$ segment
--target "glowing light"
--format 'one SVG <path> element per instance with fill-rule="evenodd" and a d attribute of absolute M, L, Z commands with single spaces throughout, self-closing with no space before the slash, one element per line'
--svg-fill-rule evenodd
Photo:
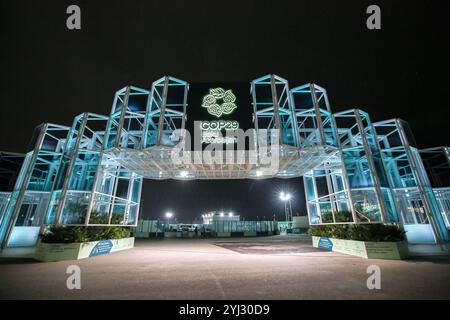
<path fill-rule="evenodd" d="M 256 172 L 256 176 L 258 177 L 262 176 L 262 171 L 261 170 L 257 170 Z"/>
<path fill-rule="evenodd" d="M 189 175 L 188 171 L 184 171 L 184 170 L 180 172 L 180 176 L 183 177 L 187 177 Z"/>
<path fill-rule="evenodd" d="M 169 212 L 168 212 L 165 214 L 166 218 L 172 218 L 173 217 L 173 213 Z"/>
<path fill-rule="evenodd" d="M 233 212 L 229 212 L 228 215 L 230 217 L 234 216 L 233 215 Z"/>
<path fill-rule="evenodd" d="M 290 200 L 291 196 L 291 194 L 283 192 L 281 192 L 279 197 L 281 197 L 279 198 L 283 201 L 287 201 Z"/>
<path fill-rule="evenodd" d="M 223 211 L 222 213 L 221 211 L 220 216 L 223 217 L 224 215 Z"/>
<path fill-rule="evenodd" d="M 208 94 L 203 97 L 202 106 L 203 107 L 207 108 L 208 113 L 215 116 L 219 118 L 224 114 L 229 114 L 238 107 L 235 105 L 236 97 L 231 90 L 226 90 L 226 91 L 222 88 L 214 88 L 209 90 L 209 94 Z"/>

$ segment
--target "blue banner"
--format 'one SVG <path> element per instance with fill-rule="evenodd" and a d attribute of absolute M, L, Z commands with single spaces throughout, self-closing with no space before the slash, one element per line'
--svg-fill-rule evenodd
<path fill-rule="evenodd" d="M 329 238 L 325 237 L 321 237 L 319 240 L 318 244 L 318 248 L 329 251 L 332 251 L 333 245 L 332 241 Z"/>
<path fill-rule="evenodd" d="M 108 240 L 102 240 L 97 243 L 92 250 L 89 256 L 91 256 L 90 257 L 108 253 L 110 252 L 113 246 L 113 245 L 112 241 Z"/>

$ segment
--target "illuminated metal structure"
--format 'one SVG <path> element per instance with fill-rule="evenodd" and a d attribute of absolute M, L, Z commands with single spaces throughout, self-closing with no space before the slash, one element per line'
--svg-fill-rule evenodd
<path fill-rule="evenodd" d="M 229 163 L 222 165 L 200 164 L 176 164 L 171 161 L 171 154 L 176 143 L 171 137 L 176 130 L 185 128 L 189 86 L 187 82 L 166 76 L 154 82 L 150 91 L 130 86 L 116 92 L 110 115 L 106 116 L 89 113 L 84 113 L 76 117 L 71 127 L 49 124 L 44 124 L 36 128 L 31 148 L 26 155 L 12 190 L 0 190 L 0 232 L 1 248 L 34 246 L 40 233 L 47 225 L 104 225 L 136 226 L 143 179 L 178 179 L 287 178 L 303 176 L 310 224 L 396 223 L 405 227 L 409 243 L 443 244 L 447 242 L 450 217 L 449 148 L 439 148 L 418 150 L 406 123 L 398 119 L 372 123 L 368 114 L 360 109 L 332 113 L 325 89 L 315 84 L 308 84 L 290 89 L 287 80 L 275 75 L 267 75 L 251 82 L 250 87 L 253 109 L 253 120 L 256 136 L 254 147 L 257 158 L 254 164 Z M 279 165 L 276 172 L 268 173 L 260 170 L 258 159 L 274 145 L 279 146 Z M 275 128 L 276 136 L 269 132 Z"/>

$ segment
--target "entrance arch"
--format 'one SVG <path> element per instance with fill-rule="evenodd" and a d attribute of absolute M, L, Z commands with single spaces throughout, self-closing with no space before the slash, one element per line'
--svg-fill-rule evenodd
<path fill-rule="evenodd" d="M 50 225 L 117 226 L 136 227 L 143 179 L 252 179 L 304 177 L 307 208 L 310 224 L 397 223 L 405 227 L 410 242 L 433 243 L 448 242 L 448 211 L 444 210 L 449 203 L 448 192 L 433 190 L 420 155 L 420 150 L 415 147 L 406 122 L 396 119 L 373 123 L 367 113 L 359 109 L 332 113 L 325 89 L 315 84 L 307 84 L 290 89 L 288 81 L 276 75 L 267 75 L 251 81 L 248 102 L 230 88 L 212 85 L 199 102 L 189 106 L 189 96 L 195 96 L 192 87 L 186 81 L 166 76 L 154 82 L 149 90 L 128 86 L 116 92 L 110 115 L 106 116 L 83 112 L 75 118 L 71 127 L 49 124 L 44 124 L 36 128 L 33 143 L 34 148 L 27 153 L 13 190 L 3 193 L 0 233 L 2 248 L 34 245 L 40 230 Z M 250 110 L 252 137 L 247 148 L 213 153 L 217 162 L 204 161 L 205 149 L 200 141 L 200 148 L 186 149 L 180 148 L 180 142 L 187 136 L 189 110 L 198 108 L 210 114 L 212 118 L 192 120 L 223 121 L 217 125 L 234 128 L 231 118 L 234 110 Z M 203 131 L 195 125 L 202 137 L 214 137 L 217 132 Z M 182 158 L 181 162 L 174 161 L 174 155 Z M 227 161 L 238 158 L 244 161 Z"/>

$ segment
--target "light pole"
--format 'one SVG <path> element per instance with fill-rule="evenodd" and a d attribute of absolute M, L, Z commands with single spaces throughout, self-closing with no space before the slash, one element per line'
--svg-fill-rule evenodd
<path fill-rule="evenodd" d="M 284 202 L 285 206 L 285 217 L 286 221 L 292 221 L 292 213 L 291 198 L 291 194 L 283 192 L 281 192 L 279 198 Z"/>
<path fill-rule="evenodd" d="M 167 219 L 167 227 L 168 231 L 170 227 L 170 218 L 174 217 L 173 216 L 173 213 L 169 212 L 166 212 L 165 216 Z"/>

